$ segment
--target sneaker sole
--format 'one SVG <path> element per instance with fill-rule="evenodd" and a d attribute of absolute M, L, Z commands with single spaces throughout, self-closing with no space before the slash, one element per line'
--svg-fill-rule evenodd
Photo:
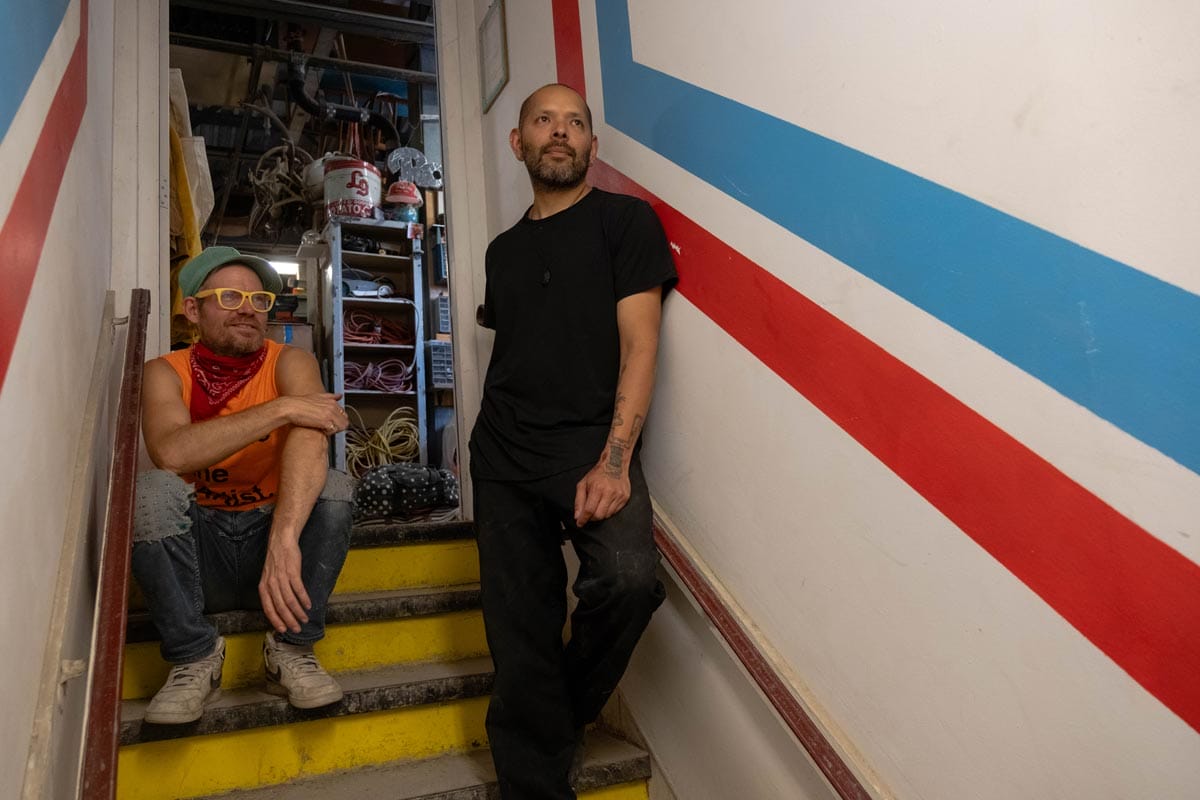
<path fill-rule="evenodd" d="M 301 709 L 309 709 L 323 707 L 341 701 L 345 694 L 340 688 L 336 691 L 310 698 L 299 700 L 292 697 L 286 687 L 279 683 L 268 679 L 266 686 L 266 691 L 271 694 L 286 698 L 293 707 Z"/>
<path fill-rule="evenodd" d="M 185 724 L 197 721 L 203 716 L 205 708 L 220 697 L 221 689 L 217 688 L 212 690 L 205 699 L 199 712 L 194 714 L 172 713 L 155 713 L 147 712 L 143 718 L 144 722 L 152 724 L 171 725 Z"/>

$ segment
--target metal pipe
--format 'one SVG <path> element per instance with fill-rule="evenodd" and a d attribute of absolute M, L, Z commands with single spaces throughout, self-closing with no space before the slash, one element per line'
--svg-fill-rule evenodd
<path fill-rule="evenodd" d="M 282 79 L 288 87 L 292 101 L 298 105 L 314 117 L 328 121 L 338 119 L 382 128 L 386 135 L 390 136 L 397 146 L 404 144 L 397 129 L 391 120 L 376 111 L 356 106 L 331 103 L 308 96 L 305 89 L 305 56 L 295 53 L 295 57 L 288 62 L 286 71 Z"/>
<path fill-rule="evenodd" d="M 340 31 L 395 41 L 417 43 L 433 43 L 435 39 L 434 27 L 432 23 L 370 12 L 358 11 L 342 7 L 327 6 L 301 0 L 171 0 L 172 6 L 193 8 L 206 11 L 266 19 L 280 19 L 334 28 Z"/>
<path fill-rule="evenodd" d="M 352 74 L 365 75 L 412 83 L 437 85 L 437 74 L 341 59 L 310 55 L 305 60 L 313 67 L 338 69 Z M 227 41 L 179 33 L 170 33 L 169 44 L 217 52 L 224 52 L 253 58 L 259 56 L 263 61 L 278 62 L 289 62 L 292 58 L 292 52 L 259 45 Z"/>

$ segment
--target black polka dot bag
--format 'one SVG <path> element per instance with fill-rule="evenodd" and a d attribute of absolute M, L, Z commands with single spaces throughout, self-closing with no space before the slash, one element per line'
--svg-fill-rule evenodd
<path fill-rule="evenodd" d="M 408 463 L 398 463 L 374 467 L 363 474 L 359 481 L 354 500 L 354 519 L 358 521 L 406 519 L 437 508 L 456 507 L 459 502 L 459 489 L 457 479 L 449 470 Z"/>

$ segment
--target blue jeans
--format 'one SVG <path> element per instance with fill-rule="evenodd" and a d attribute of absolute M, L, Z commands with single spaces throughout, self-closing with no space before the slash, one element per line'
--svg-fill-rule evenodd
<path fill-rule="evenodd" d="M 161 637 L 161 656 L 170 663 L 183 663 L 202 658 L 214 649 L 218 632 L 203 614 L 240 609 L 261 609 L 258 588 L 264 563 L 274 507 L 268 506 L 246 511 L 233 511 L 196 505 L 193 487 L 171 472 L 153 471 L 138 475 L 131 570 L 142 590 L 151 617 Z M 298 634 L 290 631 L 278 637 L 291 644 L 310 644 L 324 637 L 326 605 L 347 555 L 351 522 L 352 480 L 344 474 L 332 470 L 299 538 L 302 580 L 312 604 Z"/>

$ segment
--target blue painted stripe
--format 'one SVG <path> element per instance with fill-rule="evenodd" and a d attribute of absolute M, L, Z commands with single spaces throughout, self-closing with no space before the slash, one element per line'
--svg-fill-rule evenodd
<path fill-rule="evenodd" d="M 0 16 L 6 23 L 0 26 L 0 75 L 4 76 L 0 84 L 0 141 L 4 138 L 27 91 L 42 62 L 53 39 L 64 19 L 70 0 L 0 0 Z"/>
<path fill-rule="evenodd" d="M 1125 431 L 1196 472 L 1200 472 L 1200 297 L 904 170 L 779 119 L 634 62 L 626 2 L 596 1 L 607 123 L 949 325 Z"/>

